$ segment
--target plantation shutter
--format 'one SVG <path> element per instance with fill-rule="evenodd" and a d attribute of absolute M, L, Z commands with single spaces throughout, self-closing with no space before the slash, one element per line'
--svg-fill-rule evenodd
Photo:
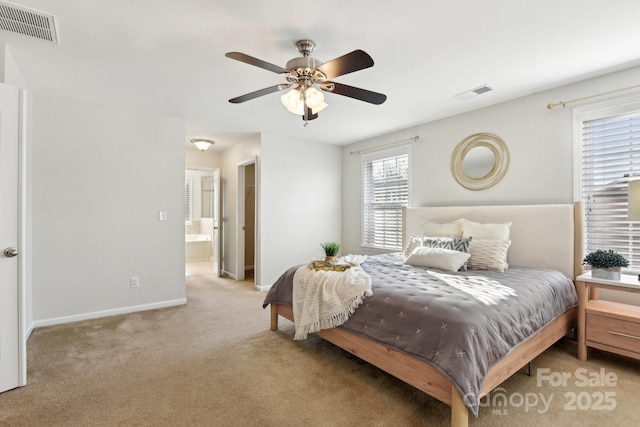
<path fill-rule="evenodd" d="M 581 121 L 582 163 L 582 195 L 585 206 L 585 255 L 597 249 L 610 249 L 616 251 L 629 260 L 629 268 L 636 269 L 640 268 L 640 222 L 631 222 L 627 220 L 628 197 L 628 183 L 630 179 L 640 179 L 640 111 Z"/>
<path fill-rule="evenodd" d="M 363 157 L 362 169 L 363 173 L 363 222 L 362 245 L 376 248 L 398 250 L 402 247 L 402 208 L 408 206 L 409 194 L 409 158 L 408 149 L 404 149 L 401 154 L 389 155 L 379 158 Z"/>
<path fill-rule="evenodd" d="M 184 197 L 184 212 L 185 224 L 190 225 L 192 222 L 192 178 L 185 178 Z"/>

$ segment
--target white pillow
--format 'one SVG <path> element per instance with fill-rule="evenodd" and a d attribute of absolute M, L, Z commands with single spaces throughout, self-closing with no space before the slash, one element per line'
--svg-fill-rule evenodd
<path fill-rule="evenodd" d="M 408 242 L 406 247 L 404 251 L 405 258 L 409 257 L 416 247 L 422 246 L 423 242 L 423 237 L 421 236 L 409 236 Z"/>
<path fill-rule="evenodd" d="M 425 236 L 422 240 L 422 246 L 432 248 L 438 248 L 452 250 L 461 252 L 470 253 L 469 247 L 471 238 L 445 237 L 433 237 Z M 466 271 L 468 266 L 464 263 L 459 270 Z"/>
<path fill-rule="evenodd" d="M 422 222 L 422 233 L 424 236 L 445 237 L 460 237 L 462 232 L 461 223 L 461 219 L 443 224 L 431 222 Z"/>
<path fill-rule="evenodd" d="M 471 254 L 453 250 L 439 248 L 417 247 L 405 261 L 405 264 L 420 267 L 424 267 L 435 268 L 448 271 L 458 271 L 469 258 Z"/>
<path fill-rule="evenodd" d="M 470 257 L 467 263 L 467 268 L 472 269 L 489 270 L 501 272 L 508 268 L 507 257 L 507 252 L 511 242 L 510 240 L 499 240 L 477 239 L 474 237 L 470 243 Z"/>
<path fill-rule="evenodd" d="M 511 222 L 496 224 L 487 223 L 485 224 L 478 223 L 464 219 L 461 219 L 462 225 L 462 237 L 473 237 L 475 239 L 497 240 L 504 241 L 509 239 Z"/>

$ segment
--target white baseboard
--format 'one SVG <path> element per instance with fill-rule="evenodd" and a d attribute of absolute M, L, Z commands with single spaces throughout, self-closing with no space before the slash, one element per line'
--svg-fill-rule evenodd
<path fill-rule="evenodd" d="M 272 285 L 267 286 L 263 286 L 259 285 L 256 284 L 254 287 L 256 290 L 261 291 L 268 291 L 271 287 Z"/>
<path fill-rule="evenodd" d="M 237 280 L 237 276 L 236 275 L 224 270 L 221 271 L 221 276 L 223 277 L 227 277 L 234 280 Z"/>
<path fill-rule="evenodd" d="M 33 322 L 31 329 L 39 327 L 51 326 L 56 325 L 80 321 L 99 318 L 131 313 L 169 307 L 187 304 L 187 298 L 183 298 L 181 299 L 171 300 L 141 305 L 125 307 L 88 313 L 47 319 L 37 320 Z"/>
<path fill-rule="evenodd" d="M 25 336 L 27 340 L 31 335 L 33 331 L 35 328 L 35 324 L 36 323 L 32 322 L 31 323 L 25 332 Z"/>

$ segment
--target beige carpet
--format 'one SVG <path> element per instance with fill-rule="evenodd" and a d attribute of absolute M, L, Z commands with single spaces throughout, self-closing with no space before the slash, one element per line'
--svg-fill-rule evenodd
<path fill-rule="evenodd" d="M 448 407 L 314 336 L 303 342 L 292 341 L 293 325 L 283 319 L 280 332 L 269 332 L 269 312 L 260 308 L 264 294 L 254 291 L 249 284 L 203 276 L 189 276 L 187 280 L 188 302 L 185 306 L 39 329 L 33 333 L 28 346 L 28 386 L 0 394 L 0 426 L 446 426 L 450 422 Z M 500 406 L 494 393 L 481 410 L 480 418 L 470 417 L 472 426 L 640 425 L 640 362 L 591 349 L 589 362 L 578 362 L 574 341 L 564 340 L 534 361 L 532 378 L 520 372 L 503 384 L 506 405 Z M 551 379 L 569 375 L 567 381 L 552 385 L 544 380 L 538 387 L 536 375 L 545 369 Z M 609 384 L 582 384 L 580 367 L 597 379 L 608 376 Z M 542 398 L 552 403 L 546 410 Z"/>

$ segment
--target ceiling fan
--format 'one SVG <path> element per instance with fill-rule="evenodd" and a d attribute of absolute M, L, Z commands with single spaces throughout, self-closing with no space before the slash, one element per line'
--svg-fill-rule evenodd
<path fill-rule="evenodd" d="M 281 97 L 282 102 L 290 112 L 302 116 L 306 126 L 307 122 L 318 117 L 318 112 L 326 107 L 323 92 L 327 92 L 345 96 L 378 105 L 384 103 L 386 99 L 386 95 L 332 81 L 333 78 L 374 66 L 372 58 L 365 52 L 361 50 L 357 50 L 324 63 L 309 55 L 315 50 L 315 43 L 310 40 L 299 40 L 296 44 L 298 51 L 304 56 L 294 58 L 287 62 L 285 69 L 281 67 L 239 52 L 229 52 L 224 56 L 282 75 L 288 82 L 279 84 L 246 94 L 229 100 L 232 103 L 242 103 L 272 93 L 291 88 L 289 92 Z"/>

